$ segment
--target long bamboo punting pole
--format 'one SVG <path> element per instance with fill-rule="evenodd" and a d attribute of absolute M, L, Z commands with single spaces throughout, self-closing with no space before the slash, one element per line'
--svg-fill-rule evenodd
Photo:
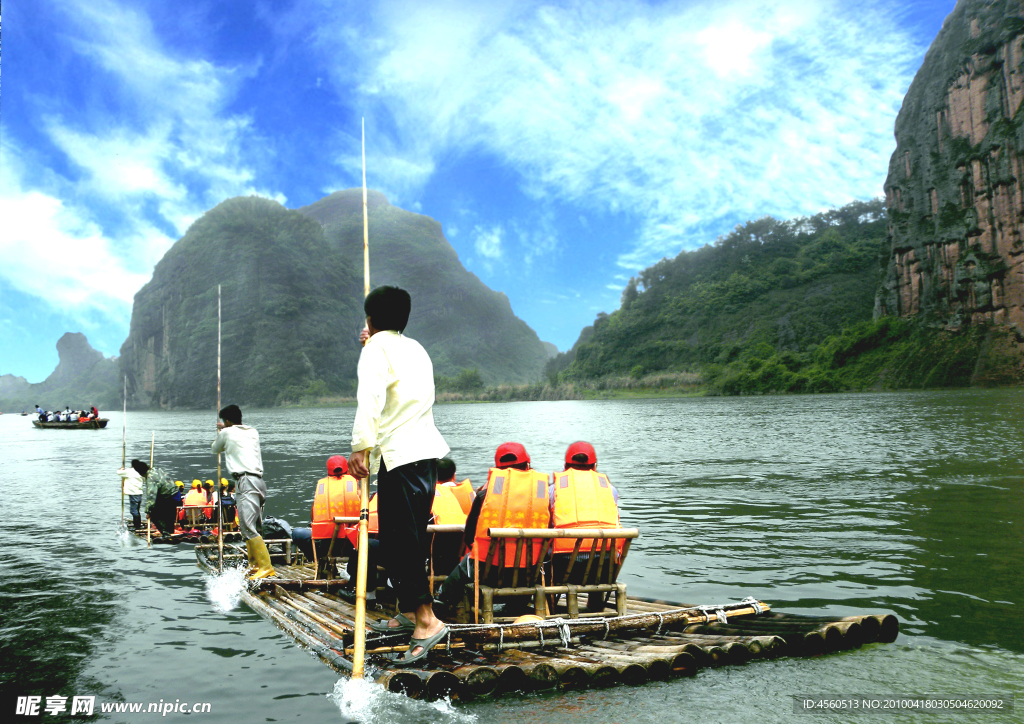
<path fill-rule="evenodd" d="M 364 671 L 366 625 L 365 621 L 366 613 L 366 580 L 368 560 L 368 475 L 360 480 L 360 517 L 358 525 L 358 547 L 355 614 L 355 637 L 354 641 L 352 679 L 363 679 Z M 362 119 L 362 161 L 364 241 L 363 247 L 364 255 L 364 298 L 369 295 L 370 287 L 368 239 L 368 219 L 365 152 L 365 119 Z M 373 449 L 367 452 L 365 463 L 369 467 L 369 459 Z"/>
<path fill-rule="evenodd" d="M 222 501 L 223 491 L 221 484 L 222 475 L 221 462 L 221 455 L 218 451 L 217 458 L 217 478 L 215 489 L 217 491 L 218 505 L 218 571 L 222 572 L 224 559 L 223 546 L 223 530 L 224 526 Z M 217 415 L 221 409 L 221 344 L 222 340 L 221 331 L 221 285 L 218 283 L 218 329 L 217 356 Z"/>
<path fill-rule="evenodd" d="M 127 379 L 125 375 L 124 379 L 123 398 L 123 427 L 122 450 L 122 470 L 126 467 L 126 385 Z M 121 524 L 124 525 L 124 478 L 121 478 Z"/>
<path fill-rule="evenodd" d="M 146 489 L 147 493 L 146 497 L 149 498 L 148 491 L 148 476 L 152 469 L 154 459 L 155 437 L 155 430 L 152 434 L 151 443 L 151 452 L 149 465 L 150 469 L 147 473 Z M 150 510 L 147 510 L 147 546 L 151 548 L 152 538 L 152 526 Z"/>

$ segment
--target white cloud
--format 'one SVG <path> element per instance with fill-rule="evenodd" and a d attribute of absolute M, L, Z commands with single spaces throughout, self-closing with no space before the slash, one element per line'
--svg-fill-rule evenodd
<path fill-rule="evenodd" d="M 256 68 L 220 67 L 204 60 L 178 57 L 162 45 L 145 13 L 109 0 L 70 1 L 63 4 L 65 41 L 90 78 L 91 97 L 104 99 L 71 109 L 60 96 L 47 96 L 47 87 L 33 89 L 45 114 L 40 116 L 40 128 L 56 150 L 69 161 L 67 172 L 60 172 L 38 152 L 27 154 L 5 135 L 3 181 L 0 185 L 0 205 L 3 209 L 2 244 L 4 252 L 3 281 L 54 306 L 94 308 L 123 323 L 130 311 L 133 295 L 148 278 L 151 268 L 190 224 L 212 206 L 230 196 L 255 194 L 285 201 L 283 194 L 256 186 L 252 160 L 260 144 L 247 117 L 227 110 L 242 83 Z"/>
<path fill-rule="evenodd" d="M 334 64 L 333 78 L 347 88 L 360 78 L 359 93 L 394 130 L 389 151 L 406 159 L 424 173 L 393 180 L 411 190 L 427 181 L 440 158 L 481 152 L 518 171 L 523 189 L 534 196 L 606 212 L 629 212 L 639 220 L 640 237 L 619 253 L 618 265 L 632 271 L 687 246 L 709 241 L 707 229 L 728 219 L 756 217 L 768 212 L 788 217 L 879 194 L 893 143 L 892 126 L 920 49 L 897 25 L 898 4 L 887 2 L 724 0 L 718 3 L 668 3 L 649 6 L 622 0 L 559 4 L 425 3 L 403 0 L 378 4 L 366 26 L 355 33 L 343 14 L 327 11 L 316 19 L 317 37 L 326 59 L 343 42 L 360 60 L 360 65 Z"/>
<path fill-rule="evenodd" d="M 131 305 L 134 293 L 147 280 L 146 276 L 127 269 L 97 225 L 84 219 L 79 210 L 68 207 L 59 199 L 41 192 L 22 190 L 14 173 L 18 163 L 13 147 L 6 140 L 0 152 L 0 218 L 4 219 L 0 227 L 0 279 L 15 289 L 44 299 L 57 310 L 73 308 L 98 311 L 110 317 L 124 318 Z"/>
<path fill-rule="evenodd" d="M 474 226 L 474 232 L 476 236 L 474 243 L 474 247 L 478 255 L 487 262 L 496 260 L 502 257 L 502 241 L 504 234 L 504 229 L 499 225 L 495 225 L 490 227 Z"/>

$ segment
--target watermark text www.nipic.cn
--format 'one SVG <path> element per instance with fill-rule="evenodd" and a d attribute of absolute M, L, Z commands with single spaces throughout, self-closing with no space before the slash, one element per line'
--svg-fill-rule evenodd
<path fill-rule="evenodd" d="M 164 701 L 143 703 L 137 702 L 99 702 L 97 707 L 96 696 L 80 696 L 68 697 L 56 695 L 47 697 L 37 696 L 17 696 L 15 715 L 21 717 L 63 716 L 78 715 L 89 716 L 98 713 L 106 714 L 115 713 L 133 713 L 156 714 L 164 716 L 171 714 L 202 714 L 211 712 L 211 704 L 204 702 L 183 702 L 179 699 L 172 701 Z"/>

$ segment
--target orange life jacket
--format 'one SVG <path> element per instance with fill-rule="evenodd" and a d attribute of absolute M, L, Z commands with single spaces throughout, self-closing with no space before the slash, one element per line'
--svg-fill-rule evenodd
<path fill-rule="evenodd" d="M 468 478 L 453 486 L 447 486 L 453 493 L 457 499 L 464 513 L 468 516 L 475 498 L 475 492 Z"/>
<path fill-rule="evenodd" d="M 568 469 L 554 473 L 553 527 L 569 529 L 586 528 L 620 528 L 618 509 L 610 481 L 604 474 L 591 470 Z M 555 538 L 552 547 L 554 553 L 572 553 L 577 539 L 559 539 Z M 580 549 L 584 553 L 590 550 L 594 539 L 583 539 Z M 616 549 L 621 551 L 624 541 L 619 539 L 616 543 Z"/>
<path fill-rule="evenodd" d="M 334 534 L 334 517 L 358 517 L 360 510 L 360 481 L 351 475 L 344 475 L 340 477 L 326 477 L 318 481 L 312 507 L 312 539 L 330 539 Z M 347 526 L 343 525 L 339 535 L 345 535 Z"/>
<path fill-rule="evenodd" d="M 198 506 L 207 504 L 207 499 L 205 493 L 198 489 L 193 488 L 185 497 L 183 503 L 184 506 Z"/>
<path fill-rule="evenodd" d="M 491 540 L 487 533 L 488 528 L 547 528 L 549 521 L 549 480 L 547 475 L 536 470 L 526 470 L 490 468 L 486 488 L 486 496 L 480 510 L 471 557 L 482 562 L 486 559 Z M 504 567 L 523 567 L 525 561 L 521 560 L 515 565 L 517 539 L 508 539 L 505 544 Z M 541 542 L 537 541 L 531 547 L 529 564 L 535 564 L 539 557 Z M 499 546 L 492 561 L 498 564 L 500 551 Z"/>
<path fill-rule="evenodd" d="M 442 525 L 464 525 L 467 519 L 467 513 L 463 509 L 458 498 L 454 492 L 454 487 L 438 484 L 435 489 L 435 494 L 432 506 L 432 512 L 435 524 Z"/>
<path fill-rule="evenodd" d="M 378 494 L 373 495 L 370 499 L 368 505 L 368 522 L 367 529 L 369 534 L 376 536 L 379 532 L 378 503 Z M 354 548 L 358 548 L 358 525 L 353 525 L 344 533 Z M 359 514 L 357 509 L 356 515 Z"/>

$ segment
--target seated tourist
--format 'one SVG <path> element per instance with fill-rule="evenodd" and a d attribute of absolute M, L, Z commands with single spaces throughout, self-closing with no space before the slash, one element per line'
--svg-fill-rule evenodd
<path fill-rule="evenodd" d="M 193 480 L 192 487 L 183 500 L 183 508 L 185 512 L 185 521 L 189 527 L 194 528 L 201 522 L 203 517 L 202 510 L 199 506 L 206 505 L 207 500 L 206 495 L 199 480 Z"/>
<path fill-rule="evenodd" d="M 520 443 L 508 442 L 499 446 L 495 454 L 495 466 L 489 470 L 487 483 L 476 496 L 466 522 L 464 537 L 468 550 L 467 554 L 454 568 L 438 592 L 437 602 L 451 612 L 462 599 L 465 587 L 474 583 L 476 562 L 485 564 L 491 541 L 486 531 L 490 528 L 512 527 L 521 528 L 547 528 L 550 516 L 548 476 L 530 468 L 530 455 Z M 540 545 L 523 547 L 524 560 L 515 561 L 516 540 L 511 539 L 505 543 L 504 567 L 527 567 L 536 563 L 540 553 Z M 501 575 L 501 570 L 491 569 L 492 581 Z M 490 563 L 497 564 L 500 558 L 497 550 Z"/>
<path fill-rule="evenodd" d="M 237 525 L 236 516 L 235 493 L 235 482 L 222 479 L 222 486 L 225 491 L 222 498 L 223 514 L 223 518 L 226 530 L 234 530 Z"/>
<path fill-rule="evenodd" d="M 552 528 L 561 529 L 600 528 L 620 528 L 617 491 L 606 476 L 596 470 L 597 458 L 593 446 L 581 440 L 569 446 L 565 454 L 565 467 L 563 471 L 553 473 L 550 498 Z M 555 538 L 552 543 L 552 563 L 555 579 L 559 581 L 566 570 L 577 540 L 569 538 Z M 583 539 L 570 575 L 569 583 L 582 583 L 594 539 Z M 605 594 L 590 594 L 588 608 L 595 609 L 604 604 Z M 622 550 L 623 541 L 618 540 L 614 548 L 616 555 Z"/>
<path fill-rule="evenodd" d="M 460 482 L 455 483 L 456 467 L 455 462 L 448 458 L 438 459 L 438 466 L 437 481 L 439 486 L 450 487 L 466 515 L 470 512 L 475 495 L 473 488 L 468 478 Z"/>

